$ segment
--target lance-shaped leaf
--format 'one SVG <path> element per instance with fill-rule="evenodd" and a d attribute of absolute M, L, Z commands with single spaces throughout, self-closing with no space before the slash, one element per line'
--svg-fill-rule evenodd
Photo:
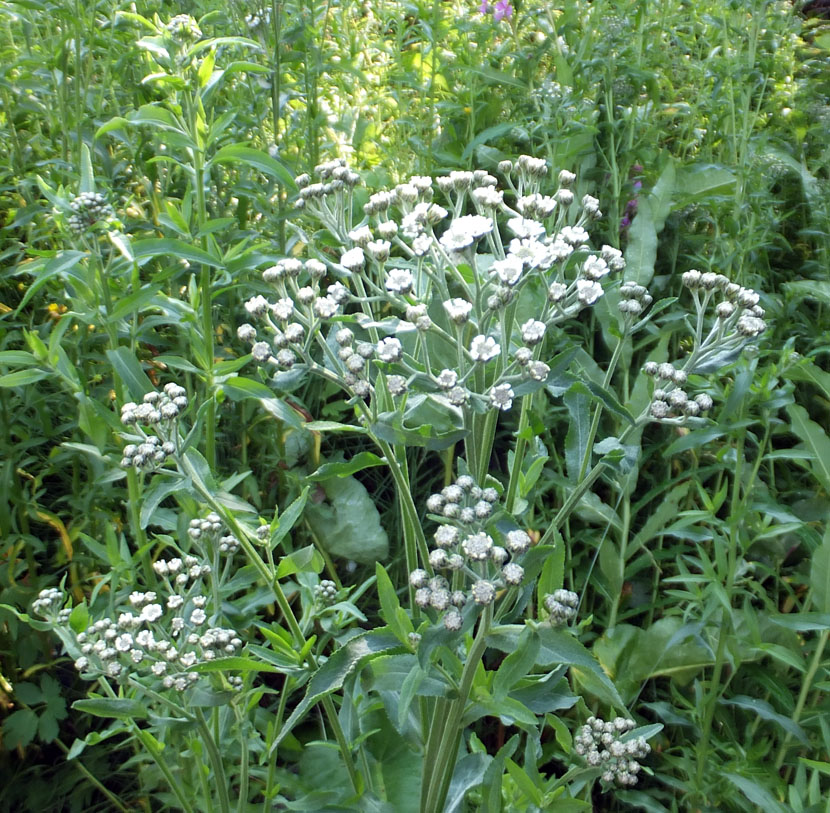
<path fill-rule="evenodd" d="M 305 697 L 294 710 L 271 745 L 271 753 L 311 707 L 327 695 L 341 688 L 349 676 L 361 669 L 372 660 L 383 655 L 398 654 L 408 650 L 385 627 L 367 632 L 352 639 L 332 655 L 315 673 L 309 682 Z"/>

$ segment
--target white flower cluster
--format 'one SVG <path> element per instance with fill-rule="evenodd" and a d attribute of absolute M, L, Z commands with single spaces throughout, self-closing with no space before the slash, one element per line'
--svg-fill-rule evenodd
<path fill-rule="evenodd" d="M 760 296 L 757 292 L 732 282 L 724 275 L 711 272 L 702 273 L 693 269 L 682 274 L 683 284 L 692 291 L 698 309 L 701 313 L 717 293 L 723 294 L 715 308 L 717 320 L 703 343 L 722 350 L 727 347 L 738 346 L 745 340 L 756 338 L 767 329 L 764 319 L 765 311 L 759 304 Z"/>
<path fill-rule="evenodd" d="M 202 33 L 195 19 L 191 16 L 187 14 L 179 14 L 171 18 L 165 26 L 166 33 L 182 40 L 196 40 L 202 37 Z"/>
<path fill-rule="evenodd" d="M 433 536 L 435 548 L 429 553 L 429 564 L 433 570 L 447 572 L 447 577 L 440 574 L 433 576 L 420 568 L 410 572 L 410 584 L 416 588 L 415 601 L 421 608 L 429 607 L 443 614 L 443 623 L 448 630 L 459 630 L 462 624 L 461 608 L 470 600 L 481 606 L 492 604 L 500 587 L 520 585 L 524 577 L 524 568 L 515 561 L 506 560 L 519 557 L 529 549 L 532 541 L 527 533 L 517 529 L 504 534 L 505 547 L 497 545 L 491 535 L 490 521 L 499 496 L 494 488 L 480 488 L 469 475 L 462 475 L 453 483 L 427 499 L 428 512 L 440 515 L 444 520 Z"/>
<path fill-rule="evenodd" d="M 255 362 L 275 365 L 281 370 L 290 370 L 300 358 L 308 362 L 311 342 L 319 336 L 320 323 L 339 314 L 342 306 L 350 297 L 345 285 L 338 281 L 328 286 L 324 295 L 319 285 L 327 272 L 326 264 L 313 258 L 303 262 L 294 258 L 285 258 L 263 272 L 263 280 L 276 288 L 277 298 L 271 303 L 262 295 L 254 296 L 245 303 L 246 314 L 260 322 L 271 337 L 269 341 L 258 340 L 257 329 L 247 322 L 238 328 L 237 335 L 241 340 L 251 344 L 251 352 Z"/>
<path fill-rule="evenodd" d="M 67 224 L 72 231 L 79 234 L 97 222 L 115 217 L 115 212 L 112 206 L 108 204 L 104 195 L 100 193 L 87 192 L 78 194 L 69 203 L 72 213 L 67 220 Z"/>
<path fill-rule="evenodd" d="M 549 619 L 552 626 L 559 626 L 568 623 L 571 619 L 575 617 L 579 601 L 578 595 L 574 592 L 564 589 L 558 589 L 552 594 L 546 594 L 543 602 L 545 608 L 549 614 Z"/>
<path fill-rule="evenodd" d="M 212 569 L 192 556 L 155 561 L 153 568 L 159 578 L 162 595 L 155 591 L 132 591 L 115 618 L 101 618 L 75 637 L 81 655 L 74 661 L 77 669 L 87 680 L 105 676 L 117 679 L 136 678 L 160 684 L 162 688 L 182 691 L 199 681 L 200 674 L 189 671 L 196 664 L 236 654 L 244 644 L 235 631 L 208 625 L 207 602 L 203 581 Z M 36 609 L 40 612 L 49 608 L 40 603 Z"/>
<path fill-rule="evenodd" d="M 315 587 L 314 591 L 316 600 L 323 606 L 329 606 L 337 601 L 339 592 L 336 583 L 330 580 L 324 579 L 319 582 Z"/>
<path fill-rule="evenodd" d="M 633 720 L 619 717 L 607 722 L 592 716 L 586 722 L 574 738 L 574 751 L 584 758 L 590 767 L 602 768 L 601 780 L 608 784 L 615 783 L 625 786 L 636 785 L 641 767 L 638 760 L 644 759 L 649 753 L 651 749 L 644 737 L 622 739 L 625 735 L 637 726 Z"/>
<path fill-rule="evenodd" d="M 731 361 L 743 345 L 761 335 L 766 329 L 764 309 L 759 305 L 760 295 L 755 291 L 733 283 L 723 274 L 690 270 L 682 275 L 683 283 L 693 294 L 696 310 L 696 319 L 693 350 L 680 366 L 668 362 L 658 363 L 650 360 L 643 367 L 643 372 L 656 380 L 648 413 L 652 419 L 665 423 L 680 424 L 709 410 L 713 404 L 712 398 L 705 392 L 691 397 L 686 390 L 689 376 L 696 373 L 710 372 Z M 706 311 L 710 305 L 714 305 L 715 318 L 708 332 L 704 335 Z"/>
<path fill-rule="evenodd" d="M 36 613 L 54 622 L 62 624 L 68 620 L 71 610 L 62 608 L 65 598 L 64 593 L 56 588 L 47 588 L 40 591 L 37 598 L 32 602 L 32 610 Z"/>
<path fill-rule="evenodd" d="M 220 518 L 216 513 L 212 512 L 202 519 L 195 518 L 190 521 L 187 532 L 189 537 L 200 546 L 205 555 L 209 557 L 215 547 L 220 553 L 231 556 L 239 549 L 240 544 L 237 538 L 230 534 L 221 534 L 224 527 Z"/>
<path fill-rule="evenodd" d="M 657 383 L 652 395 L 652 401 L 649 408 L 649 414 L 653 419 L 666 422 L 681 423 L 689 416 L 695 417 L 708 410 L 713 406 L 713 398 L 704 392 L 691 398 L 683 387 L 688 379 L 686 372 L 667 362 L 659 364 L 655 362 L 647 362 L 643 367 L 643 373 L 654 378 Z"/>
<path fill-rule="evenodd" d="M 360 179 L 340 159 L 316 167 L 317 182 L 308 175 L 297 177 L 300 208 L 322 225 L 340 246 L 339 260 L 335 262 L 328 247 L 315 259 L 285 258 L 263 273 L 264 280 L 278 289 L 275 302 L 259 294 L 244 304 L 249 316 L 262 322 L 273 339 L 259 341 L 256 328 L 247 322 L 238 329 L 239 338 L 251 344 L 254 360 L 288 370 L 300 356 L 313 371 L 331 377 L 333 366 L 343 387 L 360 398 L 371 397 L 381 376 L 388 392 L 397 397 L 416 387 L 451 406 L 511 410 L 518 384 L 547 381 L 551 368 L 541 359 L 550 329 L 601 299 L 608 278 L 625 267 L 620 250 L 607 246 L 592 251 L 586 226 L 601 216 L 596 198 L 586 195 L 574 201 L 574 173 L 559 172 L 552 195 L 543 189 L 549 168 L 543 159 L 523 155 L 515 162 L 502 162 L 498 167 L 506 179 L 506 189 L 499 188 L 497 178 L 483 170 L 452 172 L 436 179 L 415 175 L 392 189 L 372 193 L 364 205 L 362 222 L 352 224 L 353 200 L 349 196 Z M 623 311 L 640 313 L 652 299 L 636 285 L 626 289 Z M 431 346 L 454 350 L 459 363 L 452 371 L 432 365 Z M 545 293 L 531 318 L 514 319 L 519 300 L 529 304 L 540 287 Z M 321 338 L 321 324 L 330 320 L 339 350 Z M 329 286 L 324 296 L 320 290 L 321 279 L 330 273 L 344 281 Z M 415 335 L 406 349 L 398 335 L 379 336 L 379 332 Z M 310 351 L 315 344 L 326 358 L 315 364 Z"/>
<path fill-rule="evenodd" d="M 168 456 L 176 452 L 178 435 L 176 425 L 179 415 L 188 405 L 185 388 L 171 382 L 166 385 L 162 392 L 153 391 L 146 393 L 141 404 L 129 402 L 121 407 L 121 424 L 134 428 L 138 435 L 134 439 L 138 443 L 129 443 L 123 448 L 121 466 L 125 468 L 133 468 L 143 471 L 152 471 L 162 465 Z M 153 426 L 158 435 L 150 435 L 145 432 L 144 426 Z"/>

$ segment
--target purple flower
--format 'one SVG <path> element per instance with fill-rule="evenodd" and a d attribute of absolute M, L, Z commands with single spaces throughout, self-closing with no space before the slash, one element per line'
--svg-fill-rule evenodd
<path fill-rule="evenodd" d="M 486 0 L 482 0 L 479 6 L 478 10 L 480 14 L 485 15 L 489 13 L 491 9 L 490 3 Z"/>
<path fill-rule="evenodd" d="M 510 18 L 513 12 L 513 8 L 510 4 L 509 0 L 498 0 L 494 7 L 493 15 L 496 22 L 506 18 Z"/>

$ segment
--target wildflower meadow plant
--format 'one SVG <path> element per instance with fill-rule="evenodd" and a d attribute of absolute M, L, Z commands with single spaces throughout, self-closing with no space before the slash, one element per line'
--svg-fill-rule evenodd
<path fill-rule="evenodd" d="M 126 721 L 185 811 L 195 809 L 194 797 L 223 811 L 258 801 L 283 803 L 274 761 L 311 709 L 320 705 L 354 795 L 332 797 L 348 807 L 370 799 L 398 802 L 372 778 L 384 763 L 382 739 L 394 730 L 410 773 L 420 772 L 419 811 L 443 811 L 449 796 L 480 798 L 487 772 L 517 752 L 516 736 L 494 758 L 482 751 L 470 723 L 489 715 L 519 726 L 528 738 L 523 781 L 539 781 L 542 807 L 570 798 L 596 779 L 604 789 L 633 786 L 649 770 L 647 740 L 661 725 L 636 727 L 612 681 L 580 642 L 580 595 L 564 585 L 567 521 L 599 479 L 628 475 L 635 467 L 629 439 L 646 424 L 696 425 L 714 405 L 708 381 L 766 329 L 759 294 L 717 274 L 689 270 L 682 279 L 692 298 L 686 356 L 674 361 L 648 361 L 642 371 L 649 395 L 635 410 L 614 389 L 616 367 L 636 334 L 673 301 L 655 303 L 645 287 L 625 277 L 626 262 L 619 248 L 592 245 L 591 230 L 602 217 L 597 198 L 576 192 L 578 178 L 566 169 L 553 174 L 545 159 L 524 155 L 488 170 L 456 171 L 437 178 L 416 175 L 388 190 L 369 192 L 343 160 L 329 161 L 298 177 L 293 251 L 265 268 L 241 306 L 236 334 L 262 381 L 279 397 L 316 378 L 343 394 L 355 421 L 305 421 L 309 432 L 361 435 L 378 450 L 319 467 L 292 504 L 270 521 L 218 485 L 207 460 L 195 449 L 200 423 L 185 387 L 173 381 L 121 405 L 122 467 L 132 474 L 152 508 L 175 489 L 199 514 L 158 538 L 152 562 L 146 549 L 141 586 L 124 575 L 88 606 L 51 587 L 32 606 L 56 632 L 79 673 L 102 691 L 77 707 Z M 374 579 L 360 585 L 319 578 L 325 559 L 317 548 L 279 550 L 310 504 L 310 488 L 328 467 L 343 478 L 370 466 L 389 469 L 395 489 L 406 574 L 396 585 L 391 562 L 377 560 Z M 578 443 L 569 431 L 564 451 L 569 477 L 568 495 L 539 532 L 533 529 L 534 487 L 545 461 L 532 442 L 531 411 L 534 398 L 568 399 L 580 398 Z M 616 343 L 600 384 L 580 376 L 574 330 L 595 317 L 611 322 Z M 573 739 L 555 713 L 583 702 L 564 676 L 571 665 L 586 671 L 615 718 L 609 723 L 590 715 Z M 454 474 L 422 503 L 411 478 L 413 449 L 443 455 Z M 541 726 L 553 727 L 568 773 L 541 776 Z M 357 598 L 374 586 L 385 626 L 365 629 Z M 598 439 L 606 410 L 619 423 L 619 434 Z M 495 443 L 500 429 L 512 438 L 507 456 Z M 273 604 L 280 618 L 265 621 L 261 608 Z M 162 754 L 162 746 L 181 754 L 175 765 Z M 508 461 L 502 473 L 493 465 L 497 456 Z"/>

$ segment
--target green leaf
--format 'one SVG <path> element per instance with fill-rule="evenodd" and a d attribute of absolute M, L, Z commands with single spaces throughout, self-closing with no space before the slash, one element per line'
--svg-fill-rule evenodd
<path fill-rule="evenodd" d="M 44 699 L 40 688 L 35 684 L 27 682 L 18 682 L 14 684 L 14 695 L 18 700 L 27 705 L 32 706 L 38 704 Z"/>
<path fill-rule="evenodd" d="M 273 550 L 291 530 L 302 515 L 306 504 L 309 491 L 308 486 L 303 489 L 301 494 L 277 517 L 275 522 L 276 528 L 272 522 L 272 534 L 270 542 L 271 547 Z"/>
<path fill-rule="evenodd" d="M 829 527 L 822 544 L 813 552 L 810 571 L 810 585 L 812 592 L 812 605 L 817 612 L 830 614 L 830 529 Z"/>
<path fill-rule="evenodd" d="M 302 429 L 303 423 L 298 412 L 290 407 L 282 400 L 276 397 L 271 389 L 263 383 L 239 376 L 230 378 L 221 384 L 221 389 L 230 400 L 238 401 L 250 398 L 256 399 L 265 410 L 274 417 L 295 429 Z"/>
<path fill-rule="evenodd" d="M 11 713 L 5 720 L 2 727 L 4 745 L 6 749 L 12 749 L 16 747 L 25 747 L 34 739 L 38 726 L 38 717 L 31 709 L 21 709 Z"/>
<path fill-rule="evenodd" d="M 546 625 L 539 625 L 537 630 L 540 646 L 536 661 L 536 666 L 546 668 L 561 664 L 586 670 L 594 675 L 617 707 L 624 710 L 625 706 L 616 689 L 597 661 L 583 645 L 568 633 L 554 629 Z M 504 625 L 494 629 L 488 637 L 488 643 L 499 650 L 506 652 L 514 651 L 518 643 L 519 636 L 524 627 L 516 625 Z"/>
<path fill-rule="evenodd" d="M 367 430 L 363 427 L 354 425 L 344 424 L 332 421 L 311 421 L 303 424 L 303 428 L 310 431 L 323 432 L 341 432 L 365 434 Z"/>
<path fill-rule="evenodd" d="M 740 790 L 749 801 L 758 806 L 767 813 L 787 813 L 787 811 L 774 797 L 768 790 L 757 782 L 749 778 L 733 773 L 725 772 L 721 774 Z"/>
<path fill-rule="evenodd" d="M 368 663 L 379 656 L 401 653 L 406 651 L 397 638 L 382 627 L 354 637 L 332 655 L 315 673 L 309 681 L 305 697 L 297 706 L 275 738 L 269 753 L 273 751 L 310 708 L 325 696 L 341 688 L 349 676 L 359 671 Z"/>
<path fill-rule="evenodd" d="M 800 632 L 830 629 L 830 613 L 806 612 L 799 613 L 779 614 L 773 614 L 769 616 L 769 620 L 773 623 L 788 629 Z"/>
<path fill-rule="evenodd" d="M 493 697 L 496 703 L 501 703 L 517 683 L 526 676 L 534 666 L 539 652 L 540 644 L 539 637 L 536 631 L 526 626 L 519 636 L 516 649 L 505 658 L 496 672 L 493 683 Z"/>
<path fill-rule="evenodd" d="M 320 573 L 323 568 L 325 563 L 321 555 L 313 545 L 309 545 L 282 557 L 277 569 L 277 578 L 281 578 L 301 572 L 307 572 Z"/>
<path fill-rule="evenodd" d="M 139 522 L 141 528 L 145 530 L 151 522 L 156 511 L 161 503 L 173 494 L 180 493 L 186 484 L 181 478 L 173 479 L 157 476 L 151 482 L 150 486 L 146 488 L 142 496 L 141 508 Z"/>
<path fill-rule="evenodd" d="M 0 387 L 11 388 L 25 386 L 55 375 L 50 371 L 34 368 L 30 369 L 22 370 L 0 376 Z"/>
<path fill-rule="evenodd" d="M 717 702 L 723 705 L 738 707 L 754 713 L 760 718 L 777 724 L 789 734 L 801 742 L 804 746 L 809 746 L 809 740 L 802 727 L 788 717 L 775 711 L 771 705 L 764 700 L 743 695 L 738 695 L 728 699 L 721 699 Z"/>
<path fill-rule="evenodd" d="M 67 274 L 77 266 L 81 260 L 88 257 L 87 252 L 75 251 L 61 251 L 47 262 L 36 260 L 30 263 L 23 263 L 17 267 L 17 273 L 27 273 L 36 275 L 35 281 L 28 288 L 15 312 L 20 313 L 36 293 L 48 282 L 55 277 Z"/>
<path fill-rule="evenodd" d="M 143 703 L 138 700 L 123 698 L 91 698 L 75 701 L 72 705 L 73 709 L 91 714 L 98 717 L 128 720 L 146 718 L 148 713 Z"/>
<path fill-rule="evenodd" d="M 399 623 L 397 612 L 401 605 L 394 587 L 385 568 L 380 562 L 376 562 L 375 567 L 378 594 L 381 606 L 381 616 L 391 630 L 402 643 L 407 643 L 406 632 Z"/>
<path fill-rule="evenodd" d="M 191 667 L 189 671 L 199 673 L 206 673 L 220 671 L 253 672 L 264 672 L 275 673 L 281 671 L 274 666 L 241 656 L 228 657 L 220 658 Z"/>
<path fill-rule="evenodd" d="M 812 466 L 812 470 L 818 480 L 826 491 L 830 491 L 830 440 L 820 425 L 811 420 L 805 408 L 797 404 L 790 404 L 786 409 L 791 421 L 792 430 L 815 456 Z"/>
<path fill-rule="evenodd" d="M 446 800 L 444 810 L 448 813 L 458 813 L 464 809 L 464 799 L 468 791 L 482 783 L 486 770 L 492 759 L 489 755 L 481 753 L 475 753 L 464 756 L 456 763 Z"/>
<path fill-rule="evenodd" d="M 95 193 L 95 182 L 90 152 L 88 146 L 82 142 L 80 151 L 81 157 L 80 180 L 79 191 L 81 194 L 88 193 Z"/>
<path fill-rule="evenodd" d="M 201 249 L 179 240 L 172 238 L 150 238 L 136 241 L 132 245 L 134 256 L 138 262 L 154 257 L 167 256 L 193 263 L 206 265 L 219 268 L 223 268 L 223 261 Z"/>
<path fill-rule="evenodd" d="M 212 160 L 217 163 L 237 163 L 250 166 L 281 184 L 294 193 L 297 189 L 293 175 L 282 163 L 263 152 L 243 145 L 238 144 L 223 147 L 215 154 Z"/>
<path fill-rule="evenodd" d="M 371 452 L 361 452 L 347 461 L 327 463 L 323 464 L 312 474 L 304 478 L 309 482 L 316 482 L 326 480 L 332 477 L 345 477 L 367 468 L 384 465 L 387 461 Z"/>
<path fill-rule="evenodd" d="M 113 349 L 107 349 L 106 354 L 116 374 L 126 387 L 131 398 L 137 402 L 141 402 L 144 395 L 154 389 L 150 381 L 133 353 L 126 347 L 121 346 Z"/>
<path fill-rule="evenodd" d="M 563 396 L 563 401 L 568 410 L 570 419 L 565 442 L 565 455 L 568 476 L 570 480 L 575 482 L 579 477 L 582 464 L 587 448 L 590 433 L 591 417 L 591 399 L 590 392 L 583 382 L 576 381 Z"/>
<path fill-rule="evenodd" d="M 387 558 L 389 549 L 388 537 L 381 524 L 379 512 L 374 500 L 363 484 L 351 476 L 332 478 L 321 483 L 327 502 L 306 504 L 305 516 L 319 542 L 331 554 L 366 564 L 370 564 Z"/>

